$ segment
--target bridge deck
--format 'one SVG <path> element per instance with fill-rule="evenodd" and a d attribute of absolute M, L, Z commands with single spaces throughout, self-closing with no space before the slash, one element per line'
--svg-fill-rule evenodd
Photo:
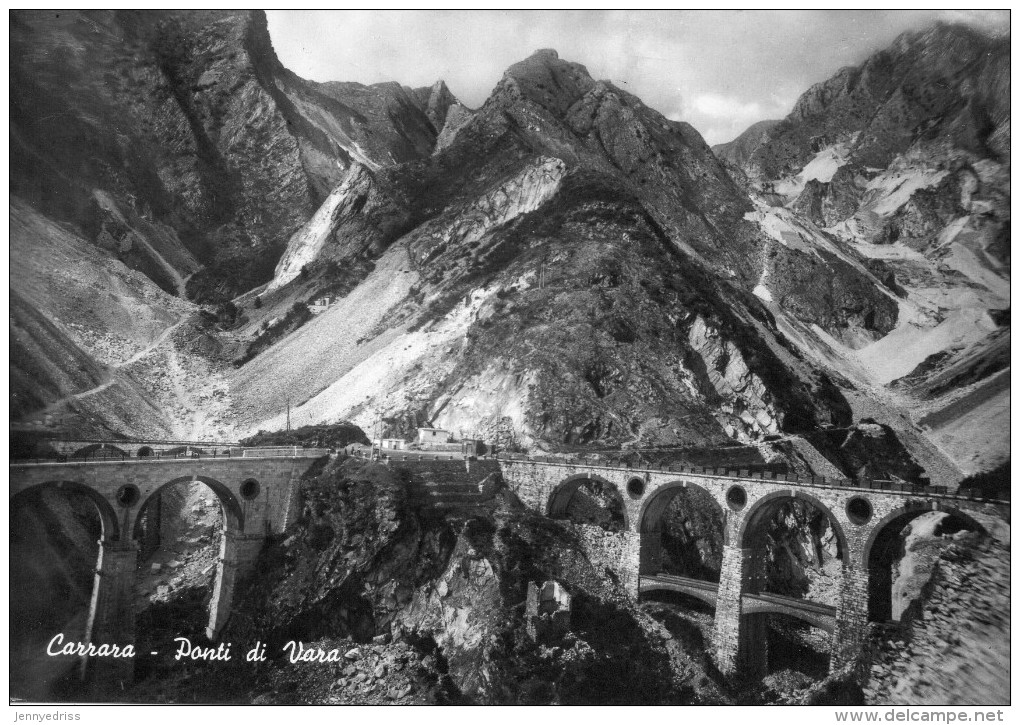
<path fill-rule="evenodd" d="M 440 459 L 483 459 L 493 458 L 507 462 L 519 462 L 571 468 L 587 468 L 595 470 L 616 471 L 621 469 L 638 474 L 685 474 L 702 477 L 763 482 L 780 485 L 787 483 L 799 487 L 844 490 L 856 492 L 870 491 L 897 496 L 923 496 L 930 499 L 973 501 L 1009 506 L 1009 500 L 987 498 L 972 490 L 962 489 L 952 492 L 941 486 L 925 486 L 881 480 L 871 480 L 858 483 L 850 480 L 812 476 L 808 477 L 770 472 L 751 473 L 746 470 L 677 466 L 644 467 L 610 463 L 591 463 L 546 456 L 532 456 L 501 453 L 494 456 L 475 456 L 462 453 L 383 449 L 382 458 L 390 461 Z M 254 456 L 259 447 L 241 449 L 233 444 L 203 442 L 130 440 L 126 441 L 95 441 L 112 445 L 176 444 L 196 447 L 203 445 L 213 448 L 211 453 L 193 454 L 181 454 L 185 457 L 197 455 L 210 458 L 227 457 L 230 453 L 218 453 L 214 446 L 233 448 L 235 458 L 239 450 L 249 451 L 248 456 Z M 141 460 L 132 455 L 121 458 L 110 457 L 74 459 L 80 461 L 99 462 L 103 460 Z M 55 460 L 51 458 L 16 460 L 11 464 L 49 463 Z M 311 457 L 310 449 L 295 449 L 306 452 L 298 455 Z M 158 455 L 144 460 L 159 459 Z"/>
<path fill-rule="evenodd" d="M 150 456 L 108 456 L 75 458 L 71 456 L 56 458 L 13 459 L 9 461 L 9 467 L 48 466 L 76 466 L 85 465 L 90 466 L 126 463 L 144 465 L 167 463 L 177 463 L 190 460 L 225 460 L 285 458 L 318 458 L 331 453 L 328 449 L 318 449 L 294 447 L 275 447 L 271 448 L 256 448 L 236 449 L 232 452 L 190 453 L 180 453 L 171 455 L 157 454 Z"/>

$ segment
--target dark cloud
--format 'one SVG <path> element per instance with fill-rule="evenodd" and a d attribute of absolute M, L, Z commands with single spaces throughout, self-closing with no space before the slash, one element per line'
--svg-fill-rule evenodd
<path fill-rule="evenodd" d="M 969 23 L 990 32 L 1009 32 L 1009 11 L 375 11 L 267 11 L 273 43 L 283 64 L 301 76 L 317 81 L 342 80 L 368 83 L 395 81 L 411 86 L 429 85 L 442 77 L 461 100 L 474 108 L 482 103 L 508 66 L 540 48 L 556 48 L 562 58 L 585 64 L 594 77 L 612 80 L 666 115 L 692 123 L 712 144 L 731 139 L 756 120 L 785 116 L 801 92 L 843 66 L 857 64 L 904 31 L 923 28 L 939 20 Z"/>

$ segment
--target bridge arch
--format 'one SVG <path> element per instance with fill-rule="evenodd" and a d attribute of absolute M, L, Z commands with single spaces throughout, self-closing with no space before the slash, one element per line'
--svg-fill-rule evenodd
<path fill-rule="evenodd" d="M 740 548 L 750 548 L 763 533 L 763 527 L 777 512 L 780 506 L 789 501 L 803 500 L 808 502 L 828 519 L 837 540 L 844 567 L 849 564 L 848 559 L 847 538 L 839 521 L 828 506 L 810 493 L 787 489 L 772 492 L 755 501 L 739 523 L 736 538 Z"/>
<path fill-rule="evenodd" d="M 117 576 L 105 576 L 108 562 L 117 556 L 110 551 L 123 546 L 115 506 L 95 489 L 76 480 L 50 480 L 29 485 L 13 493 L 9 500 L 9 532 L 11 556 L 9 576 L 10 589 L 9 602 L 11 629 L 12 690 L 19 690 L 34 699 L 53 701 L 63 686 L 89 673 L 84 660 L 70 657 L 46 658 L 46 664 L 39 663 L 31 653 L 42 653 L 53 636 L 60 633 L 66 641 L 82 641 L 95 635 L 97 643 L 121 644 L 122 640 L 107 635 L 96 615 L 97 608 L 118 599 L 105 596 L 104 585 Z"/>
<path fill-rule="evenodd" d="M 835 619 L 833 613 L 828 611 L 823 611 L 821 607 L 817 609 L 795 606 L 795 602 L 783 602 L 781 597 L 772 598 L 767 596 L 748 597 L 743 604 L 742 612 L 748 614 L 779 614 L 795 620 L 802 621 L 831 635 L 835 627 Z"/>
<path fill-rule="evenodd" d="M 32 485 L 14 494 L 9 501 L 9 508 L 13 507 L 19 498 L 34 491 L 38 491 L 47 488 L 54 488 L 64 491 L 80 494 L 94 505 L 100 520 L 102 533 L 101 538 L 105 541 L 120 541 L 121 533 L 116 513 L 110 502 L 94 488 L 76 481 L 54 480 Z"/>
<path fill-rule="evenodd" d="M 73 452 L 71 458 L 81 459 L 100 457 L 97 453 L 99 451 L 111 451 L 115 455 L 125 457 L 130 457 L 129 453 L 123 449 L 110 443 L 95 443 L 78 449 Z"/>
<path fill-rule="evenodd" d="M 946 506 L 939 502 L 915 502 L 910 505 L 901 506 L 888 514 L 875 524 L 863 547 L 861 564 L 868 572 L 868 618 L 872 621 L 890 621 L 899 618 L 894 616 L 893 593 L 893 568 L 903 555 L 901 536 L 908 525 L 922 515 L 932 513 L 945 513 L 950 519 L 962 524 L 962 528 L 982 533 L 987 533 L 984 526 L 967 513 L 953 506 Z"/>
<path fill-rule="evenodd" d="M 663 568 L 664 550 L 670 547 L 670 532 L 665 530 L 665 519 L 675 501 L 680 497 L 689 498 L 692 507 L 707 503 L 707 511 L 703 511 L 706 520 L 690 522 L 698 529 L 692 533 L 701 537 L 718 535 L 718 551 L 713 553 L 713 559 L 718 556 L 718 562 L 705 564 L 702 548 L 697 547 L 698 565 L 694 565 L 689 556 L 685 568 L 694 570 L 683 571 L 683 575 L 718 583 L 722 556 L 722 548 L 726 543 L 725 512 L 711 491 L 696 483 L 677 479 L 660 486 L 642 503 L 637 524 L 640 535 L 640 573 L 645 574 L 656 574 Z M 696 541 L 683 544 L 698 546 Z M 680 535 L 686 535 L 690 529 L 686 528 Z"/>
<path fill-rule="evenodd" d="M 623 493 L 616 484 L 598 475 L 586 473 L 569 476 L 558 484 L 550 495 L 546 509 L 546 514 L 551 518 L 567 518 L 570 505 L 579 489 L 593 481 L 598 483 L 605 489 L 612 491 L 617 505 L 611 513 L 614 519 L 619 516 L 622 530 L 628 530 L 630 525 L 624 500 Z"/>
<path fill-rule="evenodd" d="M 136 521 L 141 518 L 141 513 L 161 490 L 179 483 L 202 482 L 214 492 L 220 502 L 224 515 L 224 530 L 230 533 L 243 532 L 244 516 L 242 508 L 236 497 L 229 487 L 216 479 L 202 475 L 177 477 L 160 485 L 148 493 L 138 504 Z"/>
<path fill-rule="evenodd" d="M 143 445 L 138 449 L 137 453 L 137 457 L 141 458 L 150 457 L 154 455 L 154 451 L 152 447 L 147 445 Z"/>

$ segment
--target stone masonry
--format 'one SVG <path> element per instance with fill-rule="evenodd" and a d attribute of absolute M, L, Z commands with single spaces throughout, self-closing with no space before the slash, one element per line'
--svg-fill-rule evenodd
<path fill-rule="evenodd" d="M 135 615 L 133 606 L 138 544 L 134 539 L 137 519 L 150 498 L 165 486 L 180 482 L 202 481 L 217 495 L 224 512 L 224 528 L 206 634 L 216 640 L 229 616 L 236 583 L 253 567 L 267 535 L 282 533 L 298 516 L 300 503 L 297 489 L 301 476 L 313 462 L 304 450 L 301 457 L 252 458 L 140 459 L 11 464 L 9 498 L 38 485 L 78 490 L 90 497 L 100 516 L 103 530 L 86 631 L 89 642 L 126 645 L 134 642 Z M 83 664 L 83 673 L 99 691 L 132 681 L 133 659 L 97 658 Z"/>
<path fill-rule="evenodd" d="M 574 491 L 587 480 L 595 479 L 615 486 L 624 502 L 626 533 L 638 539 L 636 555 L 619 558 L 619 576 L 633 596 L 638 597 L 641 576 L 658 574 L 657 535 L 642 542 L 642 532 L 658 532 L 658 522 L 644 520 L 650 511 L 662 511 L 662 506 L 650 506 L 653 500 L 678 487 L 698 487 L 710 495 L 724 511 L 724 552 L 716 606 L 715 659 L 724 674 L 761 672 L 767 660 L 763 613 L 748 611 L 748 596 L 762 591 L 760 537 L 774 507 L 786 500 L 802 498 L 827 515 L 839 542 L 844 569 L 831 640 L 830 668 L 836 670 L 854 661 L 867 635 L 869 586 L 869 553 L 877 535 L 888 526 L 899 526 L 922 513 L 935 510 L 946 511 L 995 536 L 1008 536 L 1009 503 L 978 500 L 950 494 L 943 489 L 915 490 L 904 485 L 892 490 L 875 485 L 855 486 L 846 480 L 814 478 L 698 468 L 644 469 L 571 463 L 555 459 L 512 458 L 500 460 L 504 481 L 528 507 L 548 515 L 561 515 Z"/>
<path fill-rule="evenodd" d="M 712 497 L 724 512 L 723 559 L 716 599 L 714 657 L 723 674 L 762 672 L 767 662 L 764 631 L 767 612 L 786 610 L 763 607 L 761 540 L 765 526 L 780 503 L 801 497 L 827 515 L 839 544 L 843 570 L 831 641 L 830 667 L 836 671 L 855 660 L 867 634 L 869 597 L 869 553 L 879 534 L 932 510 L 946 511 L 1000 539 L 1009 540 L 1009 502 L 975 500 L 936 489 L 888 488 L 853 486 L 849 481 L 706 469 L 634 469 L 573 463 L 560 460 L 507 457 L 496 460 L 394 461 L 389 464 L 410 469 L 423 487 L 424 501 L 441 507 L 469 506 L 492 496 L 484 482 L 501 478 L 525 505 L 545 515 L 563 516 L 576 489 L 593 478 L 618 490 L 624 505 L 624 531 L 612 532 L 576 524 L 579 540 L 594 564 L 613 570 L 626 590 L 637 599 L 643 575 L 651 582 L 659 568 L 657 517 L 665 510 L 660 496 L 670 496 L 678 488 L 697 487 Z M 215 639 L 229 616 L 234 587 L 256 558 L 266 536 L 283 532 L 299 515 L 298 481 L 314 460 L 302 450 L 299 457 L 292 456 L 14 463 L 10 467 L 10 498 L 34 486 L 47 485 L 79 490 L 94 500 L 104 530 L 88 625 L 93 642 L 125 643 L 133 637 L 134 622 L 130 596 L 138 550 L 134 537 L 136 519 L 149 498 L 166 484 L 199 480 L 213 489 L 223 506 L 225 526 L 207 633 Z M 114 665 L 105 678 L 116 682 L 130 677 L 131 672 Z M 817 625 L 817 616 L 794 609 L 789 612 Z"/>

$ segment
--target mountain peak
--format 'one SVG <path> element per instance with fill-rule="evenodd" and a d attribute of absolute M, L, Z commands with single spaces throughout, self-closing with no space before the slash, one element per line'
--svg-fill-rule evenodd
<path fill-rule="evenodd" d="M 550 49 L 540 49 L 524 60 L 512 65 L 505 71 L 503 79 L 497 89 L 508 87 L 516 88 L 519 93 L 529 100 L 542 106 L 557 115 L 561 115 L 574 103 L 588 92 L 596 84 L 584 66 L 560 59 L 557 51 Z"/>
<path fill-rule="evenodd" d="M 441 131 L 446 121 L 446 117 L 450 107 L 459 104 L 458 100 L 449 89 L 444 80 L 436 80 L 431 86 L 426 86 L 409 90 L 419 105 L 425 112 L 437 132 Z"/>
<path fill-rule="evenodd" d="M 554 60 L 558 60 L 559 58 L 558 52 L 554 49 L 550 48 L 545 48 L 535 51 L 532 55 L 532 57 L 542 57 L 549 58 Z"/>

